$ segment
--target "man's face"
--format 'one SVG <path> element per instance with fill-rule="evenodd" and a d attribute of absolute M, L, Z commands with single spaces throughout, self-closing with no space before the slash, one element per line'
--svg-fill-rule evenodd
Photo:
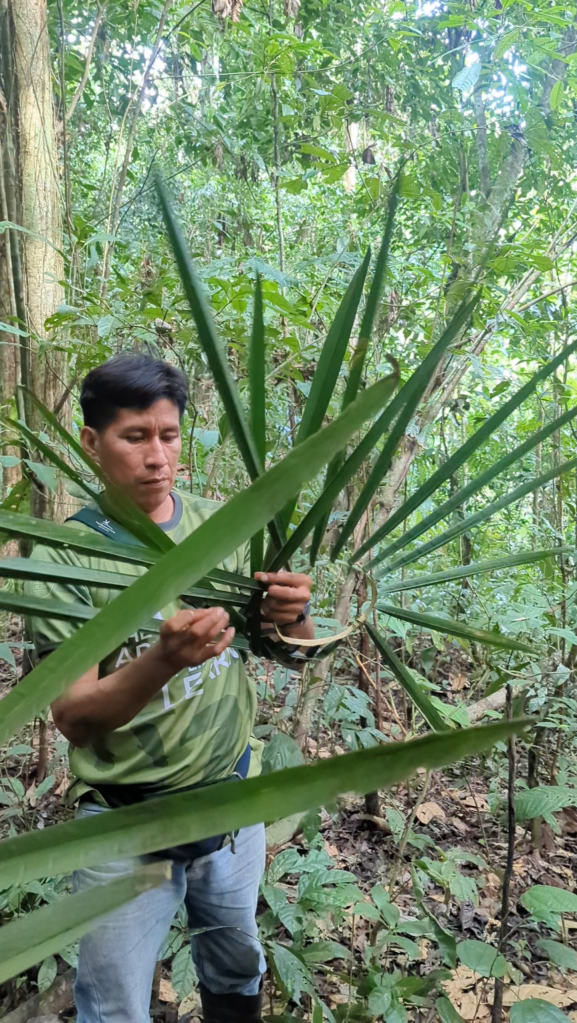
<path fill-rule="evenodd" d="M 100 432 L 85 426 L 80 433 L 83 447 L 99 464 L 106 478 L 129 495 L 144 512 L 149 513 L 159 508 L 169 495 L 175 481 L 181 450 L 180 420 L 178 407 L 168 399 L 161 399 L 144 411 L 121 409 L 112 423 Z"/>

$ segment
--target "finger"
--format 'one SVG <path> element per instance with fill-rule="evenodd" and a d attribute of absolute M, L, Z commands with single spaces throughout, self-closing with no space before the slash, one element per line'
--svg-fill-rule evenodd
<path fill-rule="evenodd" d="M 234 638 L 235 630 L 233 627 L 228 627 L 223 633 L 215 642 L 206 645 L 205 650 L 208 658 L 217 656 L 230 646 Z"/>
<path fill-rule="evenodd" d="M 307 575 L 303 573 L 291 573 L 284 570 L 279 572 L 255 573 L 255 577 L 262 583 L 269 586 L 271 585 L 294 586 L 298 587 L 302 586 L 306 587 L 309 592 L 312 586 L 312 579 Z"/>
<path fill-rule="evenodd" d="M 198 620 L 191 624 L 187 631 L 189 636 L 203 641 L 216 639 L 229 623 L 229 614 L 222 608 L 218 607 L 216 608 L 208 609 L 208 613 Z"/>
<path fill-rule="evenodd" d="M 304 603 L 310 598 L 309 591 L 302 587 L 289 587 L 274 585 L 269 587 L 266 599 L 278 600 L 285 602 L 296 602 L 300 600 Z"/>

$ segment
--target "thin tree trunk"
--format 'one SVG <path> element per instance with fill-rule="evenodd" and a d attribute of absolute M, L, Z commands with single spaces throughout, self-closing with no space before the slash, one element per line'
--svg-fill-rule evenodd
<path fill-rule="evenodd" d="M 107 292 L 116 233 L 119 225 L 123 192 L 134 147 L 138 121 L 150 76 L 161 46 L 166 20 L 174 0 L 165 0 L 160 18 L 155 42 L 147 65 L 144 74 L 138 95 L 132 98 L 133 107 L 122 164 L 115 188 L 114 200 L 107 227 L 107 233 L 112 235 L 112 241 L 106 241 L 103 261 L 103 270 L 101 288 L 101 297 L 105 297 Z"/>

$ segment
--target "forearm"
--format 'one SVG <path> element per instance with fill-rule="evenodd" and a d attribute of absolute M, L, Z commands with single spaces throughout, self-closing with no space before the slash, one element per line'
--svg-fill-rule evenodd
<path fill-rule="evenodd" d="M 293 625 L 279 626 L 279 629 L 282 634 L 292 639 L 297 639 L 308 640 L 314 638 L 315 631 L 314 622 L 309 614 L 304 622 Z"/>
<path fill-rule="evenodd" d="M 161 645 L 157 643 L 142 655 L 117 671 L 101 679 L 85 677 L 77 682 L 52 705 L 56 725 L 75 746 L 84 747 L 96 738 L 129 723 L 172 677 L 174 672 L 162 654 Z"/>

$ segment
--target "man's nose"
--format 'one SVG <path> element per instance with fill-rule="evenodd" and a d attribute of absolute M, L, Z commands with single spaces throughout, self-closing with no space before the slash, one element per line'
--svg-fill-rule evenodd
<path fill-rule="evenodd" d="M 164 447 L 158 437 L 156 437 L 151 439 L 149 443 L 146 447 L 145 458 L 147 466 L 153 466 L 157 467 L 167 464 L 167 459 Z"/>

